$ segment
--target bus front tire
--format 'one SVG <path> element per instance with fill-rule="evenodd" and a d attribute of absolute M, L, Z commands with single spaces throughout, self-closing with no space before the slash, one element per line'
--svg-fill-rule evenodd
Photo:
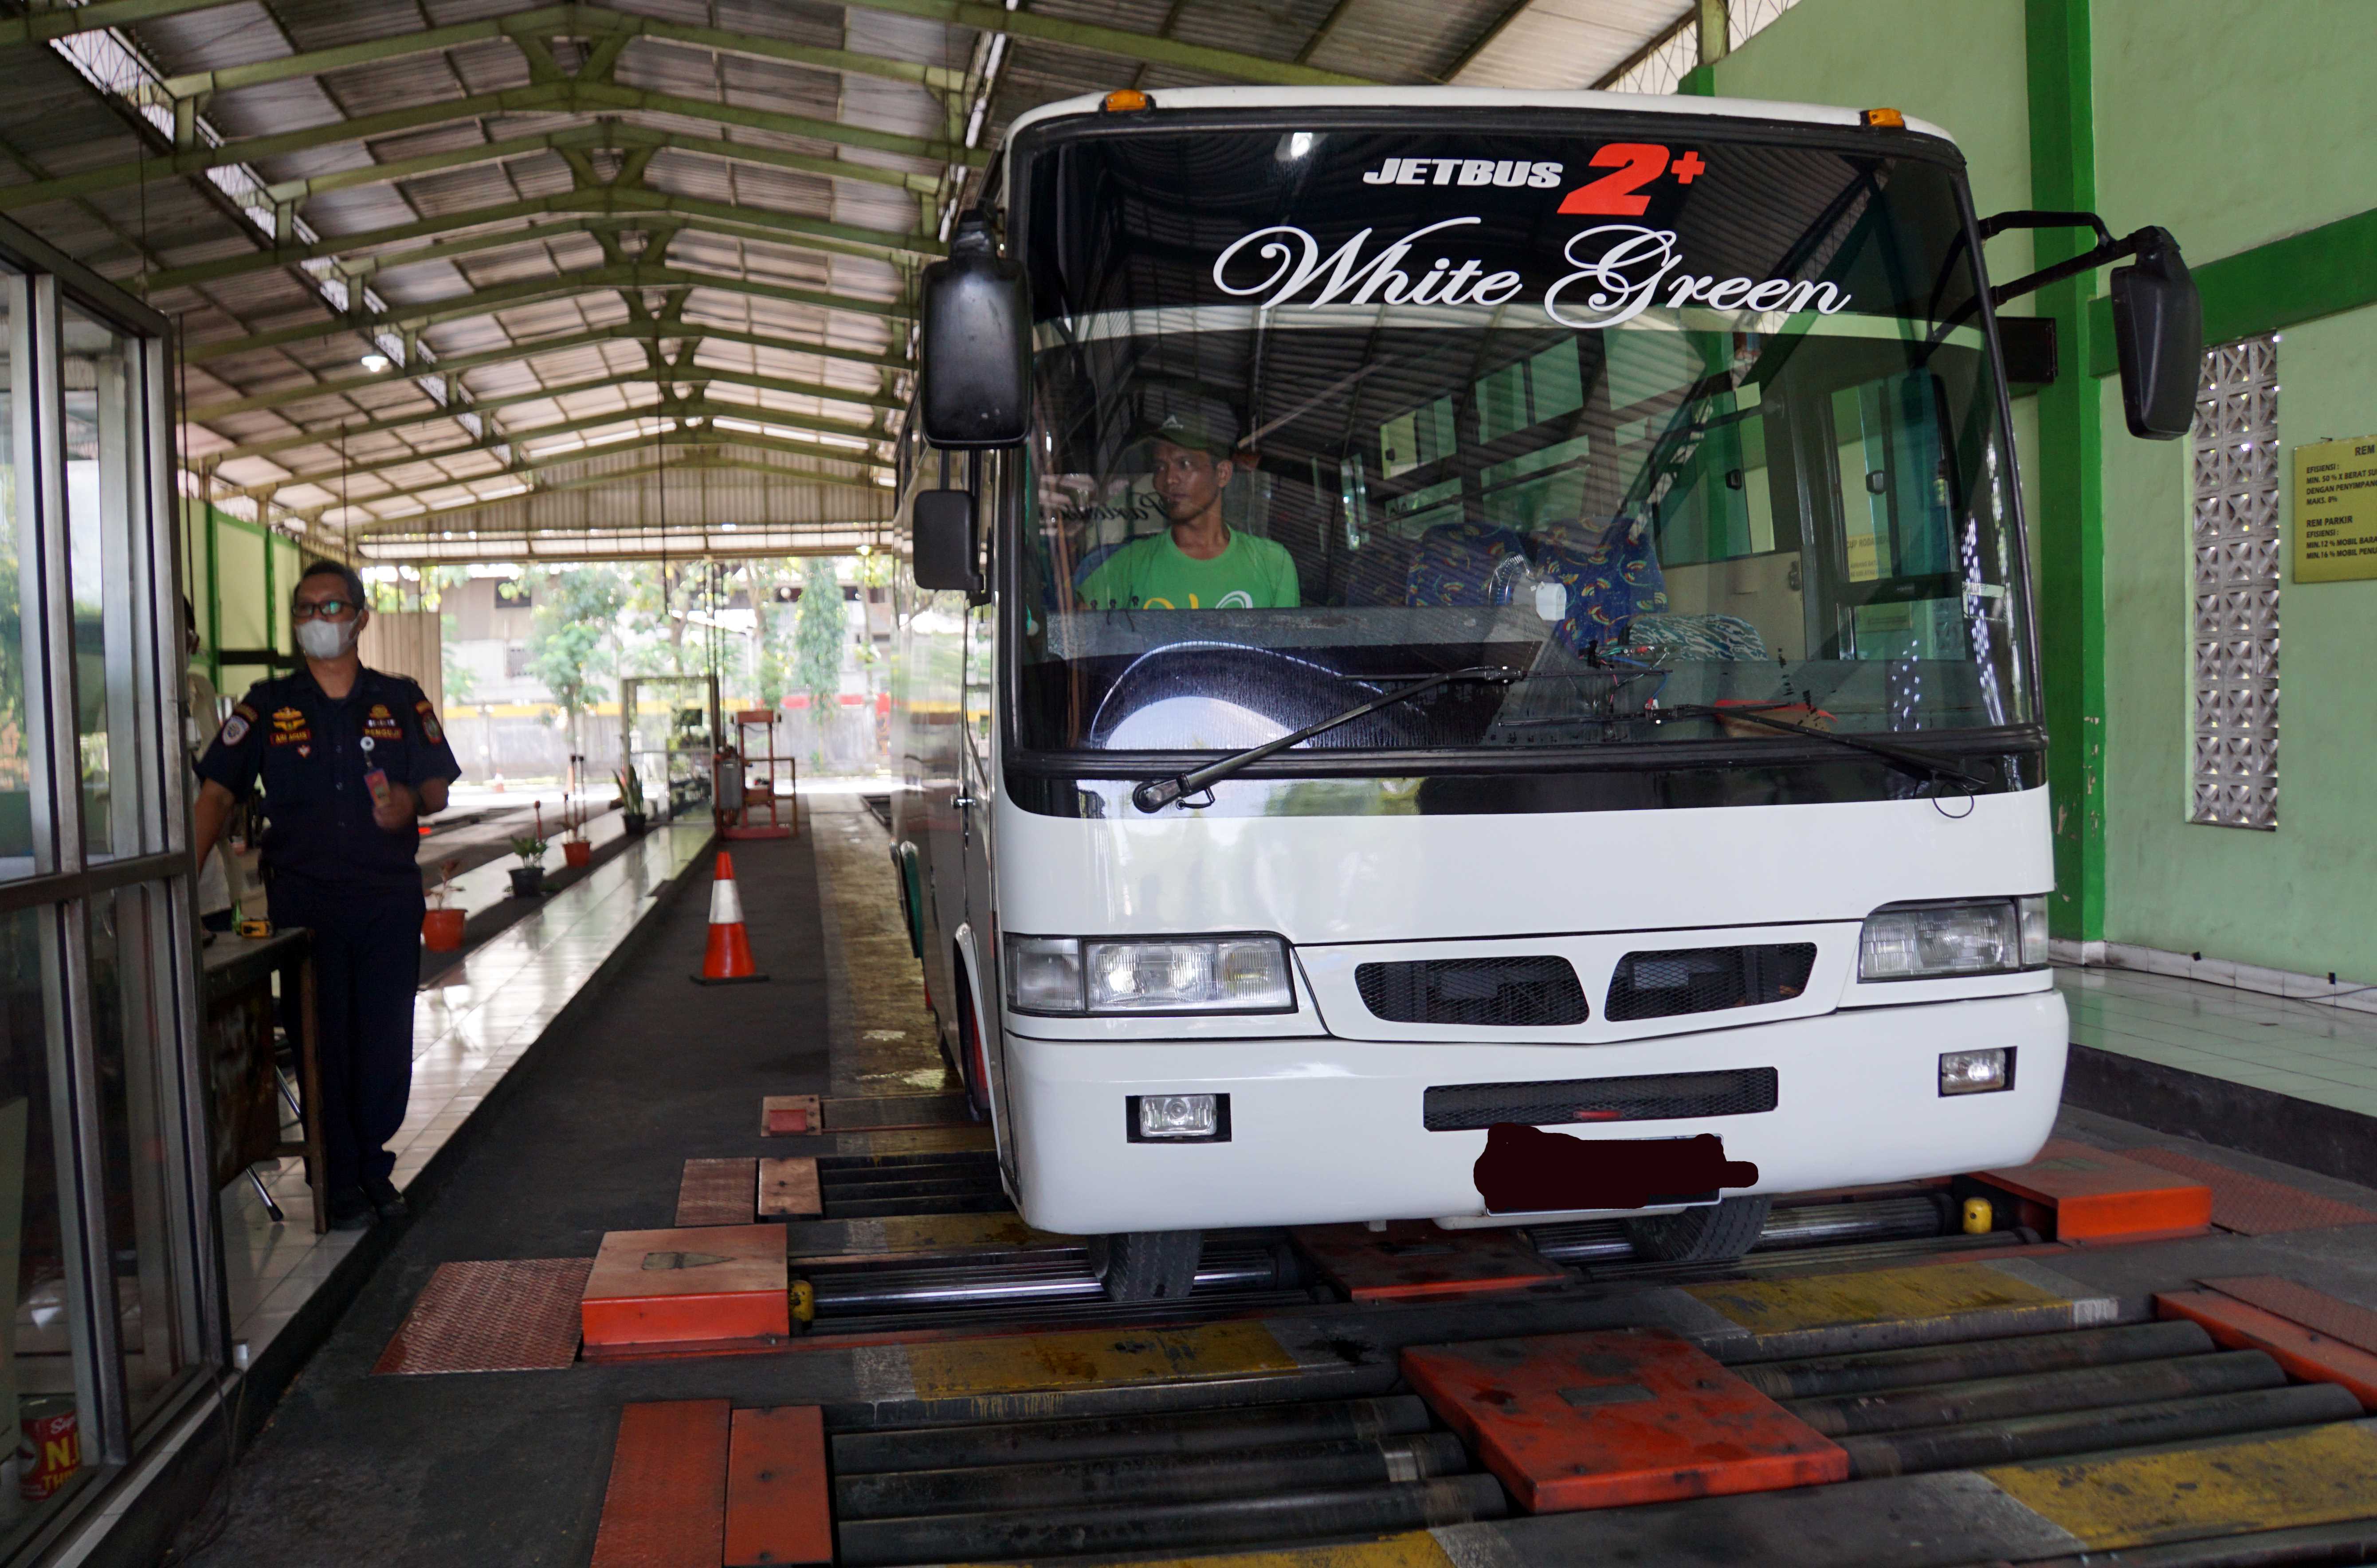
<path fill-rule="evenodd" d="M 1764 1196 L 1730 1198 L 1671 1214 L 1623 1222 L 1626 1233 L 1640 1258 L 1665 1263 L 1724 1263 L 1747 1255 L 1761 1239 L 1771 1207 L 1771 1199 Z"/>
<path fill-rule="evenodd" d="M 1090 1238 L 1088 1247 L 1089 1265 L 1101 1281 L 1109 1299 L 1120 1302 L 1186 1299 L 1193 1287 L 1201 1252 L 1200 1230 L 1128 1233 Z"/>

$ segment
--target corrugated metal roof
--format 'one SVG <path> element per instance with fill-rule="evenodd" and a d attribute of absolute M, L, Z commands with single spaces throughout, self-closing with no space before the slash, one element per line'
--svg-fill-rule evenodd
<path fill-rule="evenodd" d="M 471 441 L 469 399 L 522 399 L 486 412 L 478 427 L 533 445 L 533 430 L 657 404 L 654 361 L 685 351 L 711 401 L 768 417 L 886 427 L 877 400 L 906 385 L 869 356 L 904 356 L 907 327 L 865 307 L 907 298 L 922 257 L 864 254 L 803 221 L 930 245 L 952 203 L 953 129 L 977 118 L 977 150 L 1034 105 L 1111 85 L 1157 90 L 1247 79 L 1165 54 L 1176 43 L 1395 82 L 1588 86 L 1677 23 L 1684 0 L 1028 0 L 1029 16 L 1140 35 L 1107 50 L 1016 33 L 996 47 L 969 27 L 817 0 L 608 0 L 579 14 L 740 34 L 742 44 L 638 35 L 619 49 L 606 86 L 573 102 L 543 85 L 534 50 L 496 35 L 422 50 L 409 42 L 427 30 L 519 16 L 530 0 L 233 0 L 117 32 L 157 79 L 259 66 L 332 49 L 384 45 L 384 56 L 225 86 L 199 102 L 200 142 L 247 161 L 209 176 L 155 172 L 171 143 L 128 102 L 109 101 L 49 44 L 0 50 L 0 190 L 91 172 L 93 183 L 12 214 L 180 319 L 192 359 L 181 371 L 189 458 L 217 454 L 216 482 L 242 487 L 370 466 Z M 704 437 L 770 470 L 746 473 L 691 457 L 657 424 L 573 465 L 509 473 L 494 449 L 427 457 L 340 482 L 284 486 L 275 505 L 362 521 L 517 484 L 573 487 L 432 514 L 497 531 L 648 526 L 661 482 L 630 471 L 670 461 L 671 505 L 738 509 L 755 526 L 870 521 L 882 515 L 878 488 L 824 487 L 797 469 L 864 479 L 868 470 L 822 458 L 794 461 L 728 431 Z M 251 186 L 308 181 L 279 219 L 290 251 L 273 255 L 270 206 Z M 780 45 L 879 57 L 879 67 L 782 57 Z M 545 41 L 565 74 L 586 60 L 591 39 Z M 946 96 L 899 75 L 918 66 L 964 78 Z M 418 361 L 375 371 L 364 356 L 398 353 L 419 343 Z M 627 376 L 620 385 L 529 396 L 544 389 Z M 389 121 L 364 138 L 340 127 L 375 116 Z M 802 120 L 847 127 L 852 142 L 812 131 Z M 1767 18 L 1789 0 L 1735 0 Z M 770 291 L 850 300 L 837 310 Z M 552 136 L 558 144 L 483 149 Z"/>

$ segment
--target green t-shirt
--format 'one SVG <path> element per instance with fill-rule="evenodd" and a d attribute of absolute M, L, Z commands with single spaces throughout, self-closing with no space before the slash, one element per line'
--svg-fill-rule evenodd
<path fill-rule="evenodd" d="M 1210 559 L 1196 559 L 1178 549 L 1168 530 L 1122 546 L 1090 573 L 1080 588 L 1080 600 L 1089 607 L 1180 609 L 1295 608 L 1300 604 L 1299 581 L 1291 557 L 1278 543 L 1235 530 L 1222 553 Z"/>

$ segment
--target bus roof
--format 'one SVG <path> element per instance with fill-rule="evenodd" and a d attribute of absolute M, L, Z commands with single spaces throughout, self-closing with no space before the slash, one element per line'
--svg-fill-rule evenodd
<path fill-rule="evenodd" d="M 1548 90 L 1448 87 L 1265 87 L 1184 88 L 1154 90 L 1150 95 L 1160 109 L 1282 109 L 1349 107 L 1565 108 L 1644 114 L 1671 114 L 1789 122 L 1850 127 L 1861 126 L 1860 111 L 1832 106 L 1741 99 L 1580 90 Z M 1042 120 L 1097 113 L 1105 94 L 1093 93 L 1045 104 L 1023 114 L 1009 126 L 1006 140 Z M 1908 116 L 1905 128 L 1953 143 L 1953 135 L 1938 126 Z"/>

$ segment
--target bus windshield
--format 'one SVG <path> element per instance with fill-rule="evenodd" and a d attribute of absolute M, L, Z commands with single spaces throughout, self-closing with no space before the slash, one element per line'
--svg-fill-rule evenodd
<path fill-rule="evenodd" d="M 1031 752 L 1225 752 L 1274 739 L 1406 682 L 1485 665 L 1514 678 L 1459 681 L 1312 737 L 1300 751 L 1575 748 L 1581 767 L 1621 746 L 1712 739 L 1806 747 L 1787 725 L 1841 732 L 1999 731 L 2033 723 L 2028 616 L 2011 466 L 1954 170 L 1902 138 L 1858 151 L 1857 133 L 1709 121 L 1535 114 L 1416 124 L 1413 115 L 1297 126 L 1042 129 L 1021 144 L 1011 241 L 1027 270 L 1034 323 L 1036 422 L 1009 509 L 1016 743 Z"/>

